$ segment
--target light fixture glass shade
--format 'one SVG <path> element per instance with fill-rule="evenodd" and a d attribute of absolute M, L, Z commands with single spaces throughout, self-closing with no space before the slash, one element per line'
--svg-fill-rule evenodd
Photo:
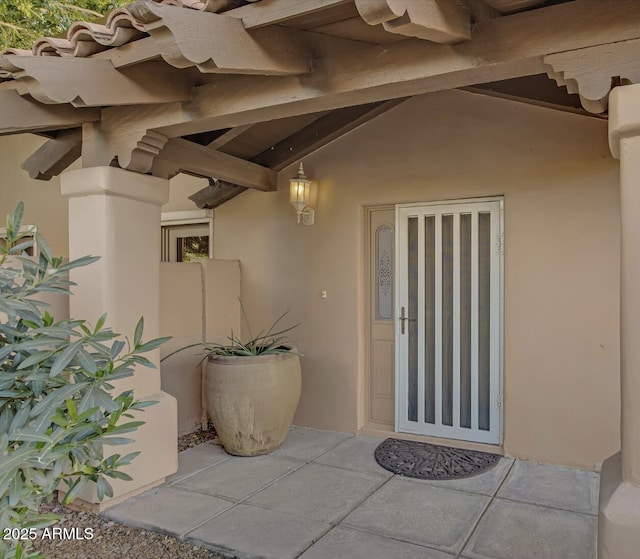
<path fill-rule="evenodd" d="M 296 177 L 290 179 L 290 202 L 294 207 L 298 215 L 298 221 L 300 221 L 300 215 L 308 204 L 310 199 L 310 188 L 311 182 L 304 173 L 303 165 L 301 161 Z"/>

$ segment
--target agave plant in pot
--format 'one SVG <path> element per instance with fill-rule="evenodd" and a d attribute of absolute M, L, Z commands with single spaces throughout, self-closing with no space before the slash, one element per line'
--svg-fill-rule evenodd
<path fill-rule="evenodd" d="M 298 325 L 279 331 L 275 330 L 287 313 L 280 316 L 266 333 L 262 332 L 254 337 L 248 327 L 249 341 L 243 342 L 232 333 L 227 344 L 204 344 L 207 362 L 204 381 L 204 387 L 208 413 L 225 450 L 231 454 L 241 456 L 255 456 L 268 453 L 278 448 L 284 440 L 290 427 L 299 401 L 301 389 L 301 375 L 299 355 L 295 347 L 286 341 L 284 334 Z"/>

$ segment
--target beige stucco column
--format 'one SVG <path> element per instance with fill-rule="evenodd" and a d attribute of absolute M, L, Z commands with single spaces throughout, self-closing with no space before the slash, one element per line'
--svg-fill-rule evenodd
<path fill-rule="evenodd" d="M 70 279 L 76 283 L 70 302 L 70 317 L 86 319 L 94 323 L 102 313 L 108 312 L 107 324 L 115 331 L 132 338 L 135 326 L 140 316 L 144 316 L 144 341 L 159 337 L 160 243 L 160 206 L 169 199 L 169 181 L 110 167 L 94 167 L 67 172 L 61 176 L 62 194 L 69 199 L 69 258 L 93 255 L 102 257 L 97 263 L 73 270 Z M 146 424 L 130 436 L 136 442 L 129 445 L 105 447 L 105 452 L 124 454 L 135 451 L 142 452 L 125 471 L 133 477 L 133 481 L 109 480 L 113 485 L 115 497 L 101 506 L 112 504 L 144 489 L 163 482 L 165 477 L 177 470 L 177 405 L 173 397 L 160 390 L 159 349 L 146 355 L 158 369 L 140 367 L 133 377 L 117 381 L 116 392 L 133 389 L 137 399 L 158 401 L 139 415 Z M 81 495 L 86 502 L 98 503 L 92 490 Z"/>
<path fill-rule="evenodd" d="M 599 514 L 598 559 L 637 559 L 640 548 L 640 84 L 615 88 L 610 95 L 609 110 L 609 140 L 612 154 L 620 160 L 621 218 L 621 278 L 620 294 L 621 395 L 621 452 L 604 461 L 601 476 Z"/>

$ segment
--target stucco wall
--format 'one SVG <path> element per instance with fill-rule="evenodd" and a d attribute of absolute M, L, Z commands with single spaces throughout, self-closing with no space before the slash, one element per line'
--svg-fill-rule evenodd
<path fill-rule="evenodd" d="M 44 143 L 44 139 L 34 135 L 14 135 L 0 137 L 0 167 L 2 174 L 0 181 L 0 226 L 4 226 L 5 216 L 13 210 L 18 202 L 22 200 L 25 205 L 24 223 L 38 226 L 40 231 L 45 235 L 55 254 L 68 256 L 68 201 L 61 196 L 59 178 L 55 177 L 50 181 L 32 180 L 20 165 L 26 159 Z M 71 168 L 77 168 L 77 163 Z"/>
<path fill-rule="evenodd" d="M 238 261 L 204 260 L 188 264 L 180 263 L 160 263 L 160 336 L 173 336 L 161 349 L 162 358 L 181 348 L 204 341 L 222 343 L 232 330 L 236 332 L 240 329 L 240 308 L 238 298 L 240 294 L 240 270 Z M 203 356 L 202 347 L 195 347 L 180 352 L 163 361 L 161 367 L 161 379 L 162 389 L 176 398 L 178 403 L 178 434 L 192 433 L 200 424 L 202 419 L 201 367 Z"/>
<path fill-rule="evenodd" d="M 291 322 L 303 323 L 291 336 L 303 353 L 303 392 L 295 423 L 353 432 L 362 426 L 361 400 L 364 354 L 363 271 L 365 206 L 501 195 L 505 196 L 505 453 L 543 462 L 592 467 L 619 448 L 618 165 L 608 154 L 605 121 L 456 91 L 414 98 L 305 159 L 305 169 L 318 185 L 316 224 L 310 228 L 296 224 L 294 210 L 288 203 L 287 178 L 295 173 L 294 166 L 282 172 L 280 190 L 275 193 L 247 192 L 216 210 L 215 257 L 241 260 L 243 301 L 256 330 L 264 327 L 284 310 L 291 309 Z M 322 289 L 328 292 L 327 300 L 320 299 Z"/>

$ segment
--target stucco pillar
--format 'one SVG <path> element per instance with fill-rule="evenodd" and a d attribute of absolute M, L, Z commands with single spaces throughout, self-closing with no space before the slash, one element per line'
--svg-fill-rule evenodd
<path fill-rule="evenodd" d="M 144 317 L 144 341 L 159 337 L 160 263 L 160 206 L 169 199 L 169 181 L 111 167 L 94 167 L 67 172 L 61 176 L 62 194 L 69 199 L 69 255 L 71 259 L 87 255 L 100 256 L 100 260 L 92 265 L 72 270 L 70 279 L 76 283 L 70 302 L 70 316 L 95 322 L 104 312 L 108 313 L 107 324 L 116 331 L 132 339 L 135 326 L 140 316 Z M 139 413 L 139 419 L 147 422 L 137 431 L 127 436 L 136 440 L 130 445 L 105 447 L 105 453 L 125 454 L 136 451 L 142 452 L 125 471 L 133 477 L 133 481 L 109 480 L 114 489 L 114 498 L 101 504 L 102 508 L 162 482 L 177 469 L 177 404 L 173 397 L 161 391 L 159 362 L 160 352 L 157 350 L 145 355 L 156 365 L 156 369 L 139 367 L 133 377 L 115 382 L 117 392 L 132 389 L 138 400 L 154 400 L 156 404 Z M 80 497 L 89 504 L 98 502 L 92 487 Z"/>
<path fill-rule="evenodd" d="M 601 476 L 599 514 L 598 559 L 637 559 L 640 548 L 640 84 L 615 88 L 610 95 L 609 108 L 609 139 L 612 155 L 620 160 L 621 228 L 620 340 L 621 352 L 621 452 L 604 461 Z"/>

